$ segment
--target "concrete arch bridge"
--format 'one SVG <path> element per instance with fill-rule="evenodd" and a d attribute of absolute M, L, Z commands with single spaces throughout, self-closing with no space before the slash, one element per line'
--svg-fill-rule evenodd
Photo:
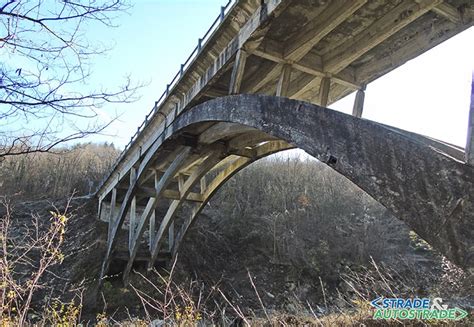
<path fill-rule="evenodd" d="M 126 226 L 129 233 L 129 255 L 124 277 L 126 281 L 135 260 L 145 260 L 151 267 L 159 257 L 175 256 L 189 228 L 209 200 L 230 177 L 256 160 L 282 150 L 298 147 L 336 170 L 390 210 L 430 244 L 456 263 L 464 267 L 473 267 L 474 263 L 474 168 L 464 163 L 464 152 L 456 147 L 418 135 L 320 107 L 309 103 L 272 96 L 252 95 L 239 95 L 215 99 L 196 106 L 176 119 L 154 141 L 148 152 L 142 155 L 137 166 L 130 169 L 128 186 L 113 189 L 109 198 L 102 202 L 102 217 L 110 221 L 108 250 L 103 273 L 105 274 L 112 259 L 118 230 Z M 149 258 L 137 258 L 144 234 L 148 235 Z M 178 214 L 185 205 L 191 206 L 187 216 L 177 219 Z M 105 210 L 105 201 L 110 201 L 111 205 Z"/>
<path fill-rule="evenodd" d="M 330 1 L 308 0 L 235 0 L 222 7 L 219 15 L 178 71 L 122 153 L 113 170 L 97 191 L 100 218 L 109 224 L 107 246 L 100 277 L 107 275 L 113 259 L 126 261 L 123 277 L 126 282 L 134 263 L 145 261 L 150 267 L 159 259 L 172 257 L 178 252 L 188 230 L 208 201 L 231 176 L 254 161 L 273 153 L 295 147 L 302 149 L 339 172 L 390 210 L 436 249 L 462 267 L 474 270 L 474 109 L 471 104 L 467 145 L 464 149 L 419 135 L 362 119 L 366 85 L 451 37 L 474 25 L 474 6 L 471 0 L 340 0 Z M 326 107 L 352 92 L 356 92 L 352 116 L 336 112 Z M 117 245 L 127 245 L 125 255 L 116 250 Z"/>

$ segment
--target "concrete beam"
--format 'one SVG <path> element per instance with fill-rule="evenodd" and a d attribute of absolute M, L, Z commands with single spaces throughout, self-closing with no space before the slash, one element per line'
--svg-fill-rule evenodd
<path fill-rule="evenodd" d="M 403 42 L 403 47 L 397 47 L 388 52 L 383 51 L 368 62 L 362 65 L 356 69 L 355 74 L 359 83 L 368 83 L 400 66 L 400 62 L 406 62 L 416 57 L 421 53 L 428 51 L 437 45 L 464 30 L 464 26 L 453 28 L 451 22 L 441 20 L 438 24 L 432 25 L 430 28 L 421 30 L 410 38 Z M 397 58 L 396 62 L 393 58 Z"/>
<path fill-rule="evenodd" d="M 323 57 L 324 66 L 324 70 L 331 73 L 338 73 L 364 54 L 415 20 L 441 3 L 441 0 L 430 1 L 426 0 L 418 0 L 416 1 L 403 1 L 394 9 L 369 26 L 366 30 L 358 34 L 349 41 L 344 43 Z"/>
<path fill-rule="evenodd" d="M 467 140 L 465 152 L 466 158 L 466 163 L 472 166 L 474 166 L 474 73 L 473 76 L 471 86 L 471 91 L 470 108 L 468 122 Z"/>
<path fill-rule="evenodd" d="M 250 54 L 281 64 L 290 64 L 292 68 L 311 75 L 315 77 L 324 77 L 325 73 L 321 64 L 322 61 L 320 56 L 311 56 L 311 60 L 306 59 L 307 57 L 303 60 L 295 62 L 290 60 L 285 59 L 282 55 L 275 53 L 271 53 L 260 50 L 253 50 Z M 350 74 L 345 71 L 339 74 L 333 75 L 333 81 L 339 84 L 355 89 L 360 88 L 360 84 L 354 78 L 354 73 Z M 261 88 L 270 81 L 274 79 L 279 75 L 282 65 L 277 65 L 263 72 L 258 73 L 264 77 L 259 78 L 255 78 L 257 85 Z M 250 89 L 258 89 L 256 86 Z M 308 61 L 309 61 L 313 64 L 308 65 Z"/>
<path fill-rule="evenodd" d="M 335 0 L 337 1 L 332 1 L 328 8 L 316 19 L 312 20 L 308 23 L 300 30 L 295 33 L 294 37 L 290 38 L 292 41 L 287 47 L 284 52 L 284 57 L 290 60 L 297 61 L 301 59 L 321 40 L 338 26 L 342 23 L 367 2 L 367 0 L 361 0 L 345 1 Z"/>
<path fill-rule="evenodd" d="M 282 65 L 276 64 L 271 67 L 259 69 L 256 73 L 246 79 L 246 83 L 245 92 L 248 93 L 255 93 L 278 77 L 281 73 Z"/>
<path fill-rule="evenodd" d="M 254 129 L 250 127 L 246 128 L 238 124 L 229 123 L 225 122 L 220 122 L 210 127 L 203 132 L 201 134 L 198 139 L 199 144 L 210 144 L 215 142 L 223 138 L 235 135 L 241 134 L 247 131 L 254 131 Z"/>
<path fill-rule="evenodd" d="M 443 2 L 437 6 L 432 9 L 432 11 L 441 16 L 456 24 L 458 24 L 462 23 L 462 17 L 459 11 L 454 7 L 448 4 Z"/>
<path fill-rule="evenodd" d="M 180 199 L 180 195 L 179 191 L 168 189 L 167 189 L 162 192 L 162 198 L 172 200 L 178 200 Z M 140 187 L 137 192 L 137 195 L 145 197 L 152 197 L 156 196 L 156 193 L 154 188 L 150 187 Z M 201 194 L 193 192 L 190 192 L 186 198 L 186 201 L 193 202 L 202 202 L 202 198 Z"/>

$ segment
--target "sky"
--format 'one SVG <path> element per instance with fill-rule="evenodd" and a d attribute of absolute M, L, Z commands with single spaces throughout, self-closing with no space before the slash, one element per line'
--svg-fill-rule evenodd
<path fill-rule="evenodd" d="M 127 143 L 179 68 L 197 44 L 198 38 L 202 36 L 220 12 L 220 6 L 225 4 L 227 0 L 145 0 L 137 1 L 127 14 L 121 16 L 116 20 L 117 28 L 99 28 L 89 31 L 90 37 L 114 48 L 105 56 L 94 61 L 92 85 L 107 86 L 117 85 L 128 74 L 133 80 L 148 84 L 139 91 L 141 99 L 133 104 L 107 106 L 102 110 L 103 119 L 119 114 L 119 120 L 111 125 L 106 131 L 106 135 L 95 136 L 89 141 L 112 142 L 120 148 Z M 373 82 L 367 86 L 363 116 L 365 118 L 429 136 L 464 147 L 466 139 L 472 76 L 474 69 L 474 28 L 470 28 L 422 55 Z M 352 94 L 330 106 L 331 109 L 351 114 L 354 98 Z"/>

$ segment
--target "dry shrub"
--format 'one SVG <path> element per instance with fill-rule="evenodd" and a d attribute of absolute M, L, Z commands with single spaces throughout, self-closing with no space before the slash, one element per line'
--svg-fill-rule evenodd
<path fill-rule="evenodd" d="M 1 248 L 0 271 L 1 283 L 0 310 L 2 326 L 17 325 L 21 326 L 33 323 L 40 325 L 58 325 L 69 326 L 77 323 L 80 315 L 80 301 L 65 303 L 59 301 L 45 302 L 40 308 L 33 308 L 33 297 L 39 291 L 44 291 L 46 287 L 44 276 L 51 272 L 52 267 L 62 263 L 64 256 L 61 248 L 64 242 L 68 217 L 68 205 L 64 211 L 50 212 L 50 220 L 48 224 L 42 223 L 37 215 L 32 215 L 32 227 L 26 227 L 21 234 L 15 236 L 11 233 L 12 209 L 10 203 L 4 200 L 5 213 L 0 219 L 0 244 Z"/>
<path fill-rule="evenodd" d="M 58 149 L 54 152 L 44 153 L 33 153 L 3 158 L 0 162 L 0 194 L 7 195 L 15 195 L 19 198 L 26 199 L 49 199 L 61 197 L 74 193 L 78 195 L 86 195 L 94 192 L 103 178 L 110 170 L 118 156 L 119 152 L 112 144 L 80 144 L 67 148 Z"/>
<path fill-rule="evenodd" d="M 141 286 L 130 285 L 141 301 L 145 314 L 146 321 L 153 322 L 153 316 L 158 316 L 164 324 L 172 326 L 195 326 L 205 317 L 212 318 L 215 313 L 208 311 L 206 307 L 208 301 L 212 298 L 213 294 L 212 290 L 206 294 L 204 290 L 200 285 L 193 281 L 188 284 L 176 283 L 173 279 L 175 263 L 168 274 L 160 273 L 154 269 L 148 277 L 138 272 L 141 282 Z"/>

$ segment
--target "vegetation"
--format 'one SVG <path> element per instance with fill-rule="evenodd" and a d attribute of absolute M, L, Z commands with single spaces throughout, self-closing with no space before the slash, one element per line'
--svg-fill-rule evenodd
<path fill-rule="evenodd" d="M 440 297 L 464 301 L 472 288 L 462 271 L 444 259 L 383 207 L 344 178 L 317 161 L 277 157 L 263 160 L 244 170 L 227 183 L 211 202 L 193 228 L 180 251 L 177 271 L 184 271 L 209 285 L 219 284 L 219 288 L 249 314 L 256 310 L 263 310 L 256 293 L 257 288 L 267 310 L 298 315 L 305 311 L 312 317 L 311 308 L 319 317 L 350 312 L 378 296 L 419 296 Z M 249 271 L 252 275 L 255 288 L 248 280 Z"/>
<path fill-rule="evenodd" d="M 55 212 L 50 212 L 50 223 L 45 231 L 44 224 L 38 221 L 38 216 L 33 216 L 33 226 L 20 235 L 12 236 L 11 228 L 12 213 L 10 203 L 4 202 L 5 212 L 2 218 L 0 228 L 0 242 L 1 250 L 0 275 L 2 283 L 1 310 L 1 318 L 2 326 L 16 325 L 24 326 L 30 319 L 33 297 L 39 290 L 45 286 L 43 276 L 49 272 L 52 266 L 62 263 L 64 259 L 62 248 L 67 220 L 66 212 L 61 213 Z M 79 309 L 71 302 L 67 307 L 63 304 L 53 303 L 45 303 L 38 318 L 42 324 L 50 323 L 55 324 L 61 323 L 68 324 L 77 321 Z"/>
<path fill-rule="evenodd" d="M 98 145 L 89 143 L 87 144 L 79 144 L 69 148 L 64 147 L 55 151 L 55 153 L 31 153 L 19 156 L 9 156 L 0 161 L 0 194 L 31 200 L 44 199 L 52 199 L 68 196 L 74 193 L 78 195 L 88 195 L 94 192 L 102 179 L 110 170 L 120 152 L 111 144 Z"/>
<path fill-rule="evenodd" d="M 96 302 L 88 303 L 87 289 L 92 289 L 99 269 L 106 227 L 96 220 L 94 203 L 88 211 L 83 205 L 91 201 L 80 197 L 90 194 L 110 168 L 119 152 L 111 145 L 85 144 L 62 150 L 60 154 L 40 153 L 9 157 L 0 163 L 1 193 L 8 196 L 1 217 L 2 324 L 71 325 L 91 320 L 99 326 L 119 324 L 133 326 L 148 326 L 151 322 L 179 326 L 205 325 L 262 326 L 361 326 L 400 326 L 398 321 L 382 322 L 373 320 L 369 301 L 379 296 L 408 297 L 421 296 L 449 298 L 449 305 L 470 306 L 473 292 L 465 273 L 444 259 L 386 210 L 346 180 L 318 161 L 287 157 L 275 156 L 256 163 L 232 178 L 210 202 L 190 231 L 171 271 L 162 270 L 149 273 L 140 270 L 133 274 L 130 288 L 122 288 L 121 275 L 106 280 Z M 412 326 L 426 326 L 424 321 L 412 321 Z M 47 202 L 54 198 L 62 205 L 53 206 Z M 73 193 L 76 198 L 64 201 L 65 196 Z M 467 326 L 473 321 L 467 320 L 459 324 Z"/>

